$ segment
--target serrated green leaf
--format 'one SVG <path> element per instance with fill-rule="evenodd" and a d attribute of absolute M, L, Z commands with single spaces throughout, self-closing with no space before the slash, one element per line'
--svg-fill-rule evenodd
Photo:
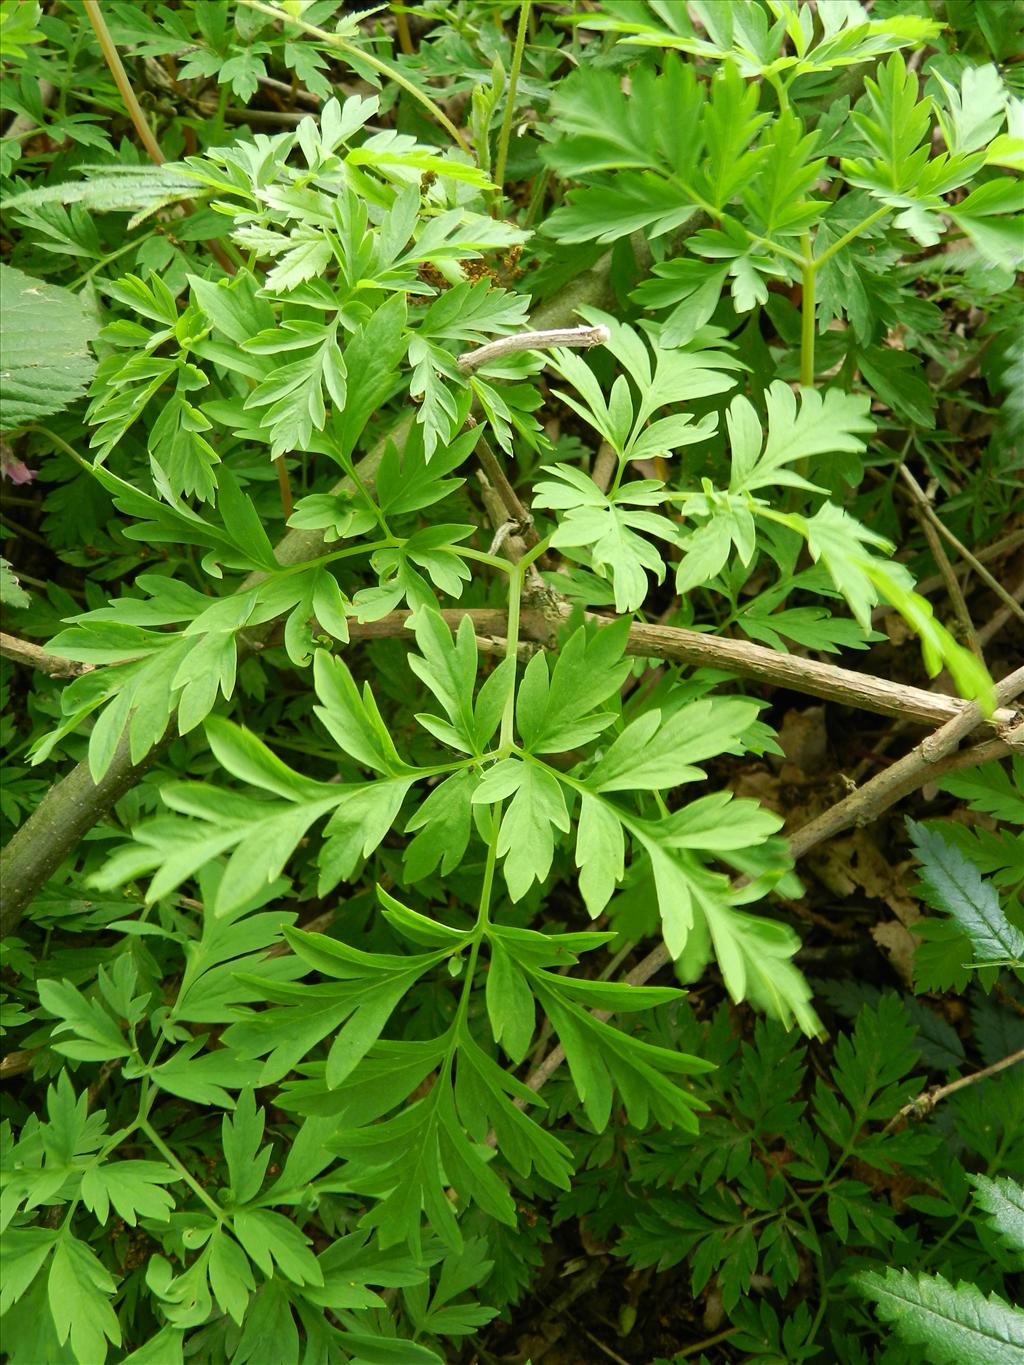
<path fill-rule="evenodd" d="M 494 1128 L 502 1158 L 525 1178 L 533 1170 L 561 1189 L 569 1189 L 572 1164 L 571 1152 L 555 1135 L 542 1128 L 524 1112 L 528 1104 L 545 1104 L 541 1098 L 500 1066 L 477 1046 L 467 1029 L 460 1034 L 455 1099 L 459 1114 L 471 1136 L 477 1141 L 484 1141 L 489 1128 Z"/>
<path fill-rule="evenodd" d="M 975 1286 L 962 1283 L 955 1287 L 940 1275 L 914 1275 L 910 1270 L 887 1269 L 885 1275 L 865 1271 L 853 1279 L 860 1292 L 873 1301 L 880 1316 L 892 1324 L 899 1337 L 910 1344 L 926 1347 L 935 1365 L 1016 1365 L 1024 1348 L 1024 1312 L 1010 1306 L 993 1294 L 986 1298 Z"/>
<path fill-rule="evenodd" d="M 938 831 L 908 820 L 908 825 L 915 851 L 921 863 L 919 873 L 930 904 L 948 914 L 970 941 L 977 963 L 1008 960 L 1018 965 L 1024 962 L 1024 933 L 1008 921 L 999 903 L 998 895 L 993 884 L 984 880 L 977 869 L 955 846 L 944 840 Z"/>
<path fill-rule="evenodd" d="M 0 263 L 0 348 L 0 369 L 4 373 L 3 396 L 0 400 L 0 430 L 10 431 L 63 410 L 83 394 L 97 366 L 88 348 L 98 330 L 98 321 L 81 297 L 28 275 L 8 265 Z"/>
<path fill-rule="evenodd" d="M 232 1219 L 232 1225 L 240 1243 L 253 1262 L 269 1277 L 273 1277 L 275 1264 L 286 1278 L 298 1285 L 323 1283 L 322 1271 L 310 1247 L 310 1241 L 293 1222 L 281 1215 L 265 1209 L 236 1210 Z"/>
<path fill-rule="evenodd" d="M 6 197 L 5 208 L 29 208 L 55 203 L 64 205 L 78 203 L 95 212 L 135 212 L 139 218 L 147 216 L 165 205 L 179 202 L 196 194 L 196 180 L 169 167 L 108 165 L 98 166 L 80 166 L 89 178 L 53 184 L 44 184 Z"/>
<path fill-rule="evenodd" d="M 0 603 L 13 609 L 20 610 L 27 608 L 31 602 L 31 597 L 21 586 L 10 562 L 4 558 L 0 557 Z"/>
<path fill-rule="evenodd" d="M 500 939 L 494 939 L 491 944 L 491 951 L 486 980 L 486 1006 L 493 1036 L 513 1062 L 518 1064 L 525 1056 L 535 1031 L 535 1006 L 533 996 L 526 979 L 514 960 L 502 945 Z"/>
<path fill-rule="evenodd" d="M 459 866 L 466 851 L 471 833 L 472 799 L 478 778 L 468 769 L 463 769 L 448 777 L 431 791 L 411 816 L 406 825 L 406 832 L 419 831 L 407 846 L 404 855 L 405 874 L 411 883 L 429 875 L 439 863 L 442 874 L 448 874 Z"/>
<path fill-rule="evenodd" d="M 939 107 L 937 113 L 948 150 L 954 154 L 974 151 L 990 143 L 1003 124 L 1007 105 L 1007 93 L 996 67 L 991 63 L 979 66 L 969 66 L 963 71 L 959 91 L 937 71 L 933 75 L 943 92 L 946 109 Z"/>
<path fill-rule="evenodd" d="M 233 1052 L 223 1049 L 201 1052 L 208 1035 L 201 1035 L 180 1048 L 172 1057 L 155 1068 L 151 1073 L 154 1083 L 169 1093 L 197 1103 L 227 1109 L 233 1108 L 234 1102 L 226 1088 L 240 1090 L 257 1084 L 260 1071 L 259 1063 L 240 1058 Z"/>
<path fill-rule="evenodd" d="M 298 801 L 321 798 L 327 793 L 327 784 L 313 781 L 290 768 L 280 759 L 251 731 L 222 717 L 211 717 L 206 722 L 205 730 L 212 751 L 221 767 L 241 781 L 289 800 Z"/>
<path fill-rule="evenodd" d="M 658 790 L 696 780 L 704 776 L 703 770 L 692 765 L 723 753 L 736 751 L 740 737 L 755 720 L 759 708 L 756 702 L 717 698 L 703 700 L 681 707 L 663 722 L 661 714 L 657 709 L 646 712 L 626 727 L 587 774 L 587 784 L 594 792 L 610 792 L 635 789 Z"/>
<path fill-rule="evenodd" d="M 874 430 L 867 397 L 834 389 L 823 390 L 801 389 L 799 410 L 795 394 L 787 384 L 775 380 L 765 395 L 768 419 L 768 436 L 762 451 L 760 425 L 750 403 L 742 395 L 733 399 L 728 415 L 732 457 L 731 492 L 751 492 L 776 485 L 809 486 L 804 478 L 785 466 L 829 453 L 860 452 L 866 447 L 860 435 Z"/>
<path fill-rule="evenodd" d="M 87 1000 L 72 983 L 41 979 L 38 984 L 40 1002 L 45 1010 L 60 1020 L 54 1031 L 57 1040 L 52 1044 L 57 1052 L 82 1060 L 108 1060 L 130 1055 L 131 1049 L 116 1022 L 98 999 Z M 75 1034 L 75 1041 L 63 1041 L 60 1036 L 65 1033 Z"/>
<path fill-rule="evenodd" d="M 406 768 L 399 757 L 389 733 L 380 716 L 368 685 L 364 686 L 361 698 L 349 669 L 341 659 L 319 649 L 314 656 L 314 675 L 317 694 L 322 704 L 313 709 L 340 747 L 363 765 L 383 774 L 398 774 Z"/>
<path fill-rule="evenodd" d="M 1024 756 L 1012 755 L 1012 769 L 1007 769 L 999 762 L 993 762 L 972 768 L 968 773 L 939 779 L 942 789 L 969 803 L 972 809 L 982 811 L 993 816 L 999 821 L 1024 826 Z"/>
<path fill-rule="evenodd" d="M 990 1178 L 983 1175 L 969 1175 L 969 1179 L 975 1190 L 975 1203 L 989 1215 L 986 1221 L 1002 1243 L 1016 1253 L 1016 1261 L 1024 1267 L 1024 1189 L 1019 1183 L 1008 1177 Z"/>
<path fill-rule="evenodd" d="M 421 655 L 409 655 L 409 666 L 426 685 L 441 704 L 451 724 L 449 742 L 462 752 L 475 755 L 480 752 L 474 717 L 473 697 L 477 668 L 477 647 L 472 621 L 466 616 L 460 623 L 456 639 L 439 613 L 425 610 L 416 613 L 411 620 Z"/>
<path fill-rule="evenodd" d="M 271 1154 L 270 1146 L 261 1148 L 265 1119 L 264 1110 L 256 1108 L 253 1090 L 245 1089 L 239 1095 L 233 1114 L 225 1114 L 221 1127 L 223 1152 L 227 1165 L 232 1205 L 245 1205 L 257 1194 L 262 1185 Z"/>
<path fill-rule="evenodd" d="M 338 796 L 334 810 L 324 830 L 325 838 L 318 857 L 319 872 L 318 893 L 324 896 L 342 881 L 350 878 L 361 859 L 369 857 L 397 822 L 404 799 L 414 781 L 411 777 L 387 779 L 381 778 L 366 784 L 337 788 Z"/>
<path fill-rule="evenodd" d="M 211 1291 L 219 1306 L 239 1325 L 243 1325 L 250 1302 L 250 1296 L 256 1285 L 248 1258 L 243 1250 L 225 1228 L 217 1228 L 210 1239 L 208 1272 Z"/>
<path fill-rule="evenodd" d="M 50 1254 L 60 1235 L 58 1230 L 41 1227 L 15 1227 L 5 1228 L 0 1243 L 0 1265 L 2 1272 L 0 1279 L 0 1312 L 6 1313 L 27 1291 Z"/>
<path fill-rule="evenodd" d="M 612 806 L 587 792 L 582 792 L 580 800 L 580 809 L 577 823 L 575 861 L 580 873 L 579 882 L 580 890 L 591 918 L 596 918 L 604 909 L 624 874 L 625 847 L 622 826 Z"/>

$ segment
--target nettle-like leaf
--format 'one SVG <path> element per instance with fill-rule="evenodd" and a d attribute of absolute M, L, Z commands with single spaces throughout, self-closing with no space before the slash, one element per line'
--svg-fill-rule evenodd
<path fill-rule="evenodd" d="M 972 809 L 991 815 L 1002 824 L 1024 825 L 1024 755 L 1015 754 L 1010 757 L 1010 768 L 997 761 L 975 767 L 964 773 L 942 778 L 940 784 L 942 789 L 969 803 Z"/>
<path fill-rule="evenodd" d="M 4 375 L 3 394 L 0 404 L 0 431 L 11 431 L 60 411 L 83 394 L 97 365 L 88 349 L 98 330 L 96 318 L 84 299 L 64 289 L 50 285 L 3 263 L 0 268 L 0 331 L 2 346 L 0 365 Z"/>
<path fill-rule="evenodd" d="M 1024 1350 L 1024 1313 L 993 1294 L 987 1297 L 973 1285 L 962 1283 L 955 1287 L 940 1275 L 919 1274 L 890 1268 L 885 1274 L 864 1271 L 853 1280 L 859 1291 L 873 1301 L 880 1316 L 892 1323 L 898 1336 L 909 1344 L 925 1347 L 937 1365 L 1014 1365 Z"/>
<path fill-rule="evenodd" d="M 988 1214 L 987 1223 L 997 1237 L 1014 1255 L 1015 1263 L 1024 1266 L 1024 1187 L 1008 1177 L 993 1179 L 983 1175 L 974 1175 L 969 1178 L 975 1190 L 975 1203 Z"/>
<path fill-rule="evenodd" d="M 1009 921 L 1000 905 L 997 891 L 993 883 L 985 880 L 979 871 L 956 846 L 945 840 L 939 830 L 907 820 L 907 825 L 920 865 L 921 888 L 928 905 L 949 915 L 973 957 L 972 967 L 1007 965 L 1018 970 L 1024 969 L 1024 931 Z"/>
<path fill-rule="evenodd" d="M 0 557 L 0 604 L 16 610 L 27 608 L 31 602 L 31 595 L 22 588 L 12 565 L 7 559 Z"/>
<path fill-rule="evenodd" d="M 87 178 L 62 183 L 36 186 L 5 198 L 5 208 L 29 208 L 50 204 L 80 204 L 94 212 L 131 212 L 134 216 L 128 225 L 133 226 L 167 205 L 179 203 L 195 194 L 195 182 L 177 168 L 167 165 L 156 167 L 149 165 L 108 165 L 82 165 L 77 168 Z"/>

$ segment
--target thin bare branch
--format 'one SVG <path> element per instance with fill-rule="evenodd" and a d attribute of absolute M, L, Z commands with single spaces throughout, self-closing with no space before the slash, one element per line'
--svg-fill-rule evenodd
<path fill-rule="evenodd" d="M 1014 614 L 1009 606 L 1003 606 L 986 622 L 977 631 L 979 643 L 983 648 L 993 639 L 997 636 Z M 1010 589 L 1011 595 L 1017 603 L 1024 602 L 1024 577 L 1022 577 L 1014 587 Z"/>
<path fill-rule="evenodd" d="M 483 472 L 490 486 L 500 498 L 508 520 L 514 524 L 519 535 L 527 547 L 537 544 L 539 537 L 534 527 L 532 515 L 522 502 L 508 478 L 498 458 L 482 432 L 474 449 Z M 475 418 L 469 417 L 466 426 L 476 427 Z"/>
<path fill-rule="evenodd" d="M 1024 622 L 1024 610 L 997 579 L 988 571 L 980 561 L 945 525 L 935 512 L 927 495 L 905 465 L 900 465 L 900 474 L 904 482 L 914 495 L 924 514 L 939 534 L 951 544 L 958 554 L 986 584 L 1017 615 L 1020 620 Z"/>
<path fill-rule="evenodd" d="M 908 475 L 914 514 L 922 530 L 937 565 L 962 633 L 962 637 L 979 660 L 984 663 L 983 652 L 958 579 L 943 546 L 941 538 L 928 515 L 929 507 L 925 496 L 913 476 L 909 476 L 906 466 L 901 466 L 901 474 Z"/>
<path fill-rule="evenodd" d="M 455 362 L 462 373 L 467 373 L 483 365 L 521 351 L 546 349 L 561 346 L 586 349 L 607 343 L 610 335 L 607 327 L 600 325 L 530 331 L 513 334 L 495 340 L 459 356 Z"/>
<path fill-rule="evenodd" d="M 629 655 L 726 670 L 737 675 L 878 714 L 892 715 L 925 725 L 943 724 L 970 715 L 968 730 L 987 724 L 1000 732 L 1017 720 L 1017 712 L 1001 706 L 989 719 L 963 700 L 793 655 L 784 655 L 764 646 L 703 634 L 683 628 L 633 623 L 625 649 Z M 441 614 L 454 630 L 467 614 L 479 635 L 504 636 L 506 624 L 504 609 L 445 609 Z M 384 638 L 403 634 L 410 613 L 399 610 L 371 623 L 350 622 L 351 639 Z M 550 640 L 553 626 L 568 618 L 568 608 L 558 608 L 556 618 L 538 610 L 525 610 L 521 622 L 523 635 L 546 645 Z M 609 619 L 589 612 L 586 618 L 607 625 Z"/>
<path fill-rule="evenodd" d="M 900 1109 L 886 1126 L 884 1131 L 888 1132 L 900 1126 L 909 1118 L 920 1119 L 926 1117 L 944 1099 L 962 1089 L 984 1080 L 999 1072 L 1024 1061 L 1024 1048 L 974 1073 L 961 1077 L 947 1084 L 933 1087 Z"/>

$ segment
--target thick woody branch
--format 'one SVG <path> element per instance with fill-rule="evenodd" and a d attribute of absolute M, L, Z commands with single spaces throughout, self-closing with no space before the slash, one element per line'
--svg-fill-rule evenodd
<path fill-rule="evenodd" d="M 970 703 L 961 713 L 924 740 L 902 758 L 795 833 L 789 841 L 795 858 L 801 857 L 814 846 L 850 827 L 865 825 L 909 793 L 963 765 L 950 760 L 965 757 L 953 754 L 961 741 L 977 724 L 981 714 L 975 703 Z M 980 759 L 975 751 L 968 751 L 976 762 L 990 761 L 1022 746 L 1024 725 L 1005 726 L 999 739 L 980 747 L 984 752 Z M 1012 701 L 1024 690 L 1024 671 L 1022 667 L 996 685 L 999 701 Z"/>
<path fill-rule="evenodd" d="M 736 675 L 859 709 L 929 725 L 940 724 L 969 716 L 968 731 L 986 723 L 999 729 L 1014 724 L 1016 712 L 1000 707 L 989 720 L 963 700 L 793 655 L 785 655 L 752 643 L 708 635 L 682 628 L 636 623 L 631 628 L 626 648 L 628 655 L 725 670 Z M 441 612 L 454 631 L 464 616 L 470 617 L 479 636 L 505 636 L 506 614 L 502 609 L 455 609 Z M 400 634 L 406 628 L 409 612 L 395 612 L 375 622 L 349 624 L 351 639 L 383 638 Z M 521 622 L 522 635 L 541 643 L 549 643 L 556 621 L 546 612 L 525 610 Z M 606 625 L 609 619 L 589 612 L 586 618 Z M 567 607 L 561 615 L 568 619 Z"/>
<path fill-rule="evenodd" d="M 676 627 L 637 624 L 630 630 L 629 649 L 633 654 L 702 666 L 721 668 L 741 676 L 865 710 L 928 724 L 941 723 L 958 717 L 967 705 L 961 700 L 794 655 L 784 655 L 757 644 L 711 636 Z M 991 724 L 1008 724 L 1016 718 L 1013 712 L 1001 710 L 991 718 Z"/>
<path fill-rule="evenodd" d="M 10 658 L 13 662 L 27 666 L 55 677 L 74 678 L 92 670 L 93 665 L 68 660 L 46 652 L 38 646 L 22 639 L 0 632 L 0 656 Z"/>

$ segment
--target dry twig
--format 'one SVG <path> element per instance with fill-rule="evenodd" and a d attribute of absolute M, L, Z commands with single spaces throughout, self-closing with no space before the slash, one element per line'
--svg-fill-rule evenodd
<path fill-rule="evenodd" d="M 589 326 L 538 330 L 512 334 L 495 340 L 459 356 L 456 363 L 461 372 L 468 373 L 483 365 L 518 352 L 561 346 L 586 349 L 607 343 L 610 333 L 604 325 Z"/>
<path fill-rule="evenodd" d="M 977 1072 L 961 1077 L 947 1084 L 931 1088 L 900 1109 L 883 1130 L 887 1133 L 900 1126 L 909 1118 L 920 1119 L 929 1115 L 940 1102 L 951 1094 L 985 1079 L 1011 1066 L 1024 1061 L 1024 1048 L 984 1068 Z"/>
<path fill-rule="evenodd" d="M 94 665 L 61 658 L 49 653 L 38 646 L 22 639 L 0 632 L 0 656 L 8 658 L 15 662 L 38 670 L 54 677 L 76 677 L 93 670 Z"/>
<path fill-rule="evenodd" d="M 935 512 L 926 494 L 907 467 L 901 464 L 899 473 L 912 493 L 923 514 L 939 534 L 951 544 L 958 554 L 986 584 L 1011 610 L 1020 620 L 1024 622 L 1024 610 L 997 579 L 987 570 L 981 562 L 944 524 Z"/>

